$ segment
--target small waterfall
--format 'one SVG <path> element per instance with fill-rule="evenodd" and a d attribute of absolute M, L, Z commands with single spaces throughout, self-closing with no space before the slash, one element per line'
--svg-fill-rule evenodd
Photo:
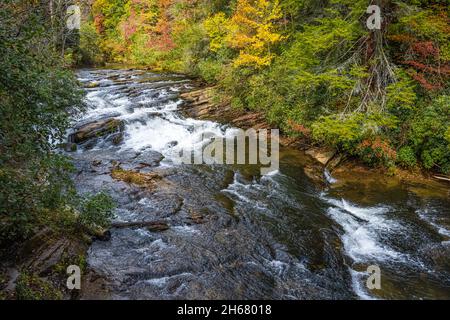
<path fill-rule="evenodd" d="M 324 172 L 324 176 L 326 180 L 329 184 L 333 184 L 337 182 L 337 178 L 336 180 L 331 174 L 327 168 L 325 168 Z"/>

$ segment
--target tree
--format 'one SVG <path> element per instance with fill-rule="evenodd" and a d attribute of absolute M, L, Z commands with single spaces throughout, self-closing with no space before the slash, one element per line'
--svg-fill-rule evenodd
<path fill-rule="evenodd" d="M 230 20 L 229 31 L 226 41 L 230 47 L 239 50 L 239 55 L 233 62 L 234 67 L 248 66 L 258 68 L 270 65 L 275 55 L 271 51 L 273 45 L 281 41 L 283 38 L 281 34 L 276 32 L 276 21 L 282 17 L 278 0 L 238 0 L 236 9 Z"/>
<path fill-rule="evenodd" d="M 31 4 L 27 1 L 9 1 L 0 3 L 0 68 L 4 71 L 0 73 L 0 246 L 9 241 L 18 239 L 31 235 L 37 222 L 43 215 L 60 210 L 74 191 L 68 175 L 71 166 L 69 160 L 55 152 L 58 145 L 63 139 L 70 122 L 70 115 L 82 109 L 82 94 L 72 73 L 62 68 L 63 61 L 52 45 L 53 34 L 48 32 L 51 23 L 47 15 L 47 3 L 35 3 Z"/>

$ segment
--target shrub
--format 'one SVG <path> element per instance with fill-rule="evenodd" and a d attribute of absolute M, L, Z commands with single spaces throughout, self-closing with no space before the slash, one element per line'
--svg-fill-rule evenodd
<path fill-rule="evenodd" d="M 198 75 L 208 82 L 213 83 L 217 81 L 220 74 L 222 70 L 222 64 L 218 62 L 211 59 L 207 59 L 199 62 L 197 66 L 198 70 Z"/>
<path fill-rule="evenodd" d="M 359 144 L 356 148 L 356 152 L 363 161 L 370 165 L 376 165 L 380 164 L 389 166 L 393 164 L 396 159 L 397 155 L 394 149 L 391 147 L 389 142 L 379 137 L 375 137 L 374 139 L 366 139 Z"/>
<path fill-rule="evenodd" d="M 40 278 L 35 275 L 24 272 L 25 273 L 21 273 L 17 281 L 16 288 L 16 298 L 19 300 L 62 300 L 62 293 L 50 283 Z"/>
<path fill-rule="evenodd" d="M 398 164 L 405 168 L 412 168 L 416 166 L 417 164 L 417 159 L 414 150 L 410 146 L 407 146 L 400 148 L 397 154 L 397 160 Z"/>
<path fill-rule="evenodd" d="M 447 136 L 450 124 L 450 96 L 444 95 L 434 99 L 431 103 L 422 107 L 413 120 L 411 125 L 411 129 L 408 137 L 412 144 L 423 165 L 427 169 L 436 169 L 444 173 L 450 172 L 450 153 L 449 142 Z"/>
<path fill-rule="evenodd" d="M 351 150 L 362 137 L 361 134 L 361 124 L 360 126 L 361 115 L 354 115 L 345 119 L 341 119 L 336 116 L 332 116 L 322 117 L 312 125 L 312 132 L 313 138 L 317 141 L 333 146 L 341 147 L 346 150 Z"/>
<path fill-rule="evenodd" d="M 93 196 L 87 198 L 82 202 L 79 219 L 80 223 L 84 226 L 90 228 L 100 227 L 101 228 L 106 228 L 110 225 L 110 221 L 114 216 L 115 203 L 113 199 L 107 193 L 101 192 Z"/>

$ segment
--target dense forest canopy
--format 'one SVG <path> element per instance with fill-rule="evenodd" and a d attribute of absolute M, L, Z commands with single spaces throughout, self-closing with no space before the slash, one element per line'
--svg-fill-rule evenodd
<path fill-rule="evenodd" d="M 334 146 L 347 153 L 359 157 L 369 164 L 413 168 L 419 165 L 427 169 L 448 173 L 450 169 L 450 108 L 449 85 L 450 67 L 450 32 L 448 0 L 421 0 L 401 1 L 379 0 L 230 0 L 94 0 L 92 5 L 90 18 L 83 24 L 81 31 L 81 60 L 94 62 L 107 61 L 150 66 L 154 69 L 181 72 L 196 75 L 211 83 L 220 85 L 223 98 L 229 98 L 235 107 L 264 111 L 272 124 L 278 126 L 287 134 L 304 136 L 318 143 Z M 381 28 L 372 30 L 367 27 L 369 5 L 378 5 L 381 10 Z"/>

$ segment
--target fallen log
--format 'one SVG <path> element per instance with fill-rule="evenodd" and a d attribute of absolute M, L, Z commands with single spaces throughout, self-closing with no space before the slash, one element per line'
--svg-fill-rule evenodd
<path fill-rule="evenodd" d="M 111 228 L 146 228 L 150 231 L 162 231 L 166 230 L 170 228 L 168 224 L 164 221 L 160 220 L 158 221 L 146 221 L 124 222 L 114 222 L 111 224 Z"/>
<path fill-rule="evenodd" d="M 450 182 L 450 177 L 442 176 L 433 176 L 434 178 L 439 180 L 444 181 Z"/>

